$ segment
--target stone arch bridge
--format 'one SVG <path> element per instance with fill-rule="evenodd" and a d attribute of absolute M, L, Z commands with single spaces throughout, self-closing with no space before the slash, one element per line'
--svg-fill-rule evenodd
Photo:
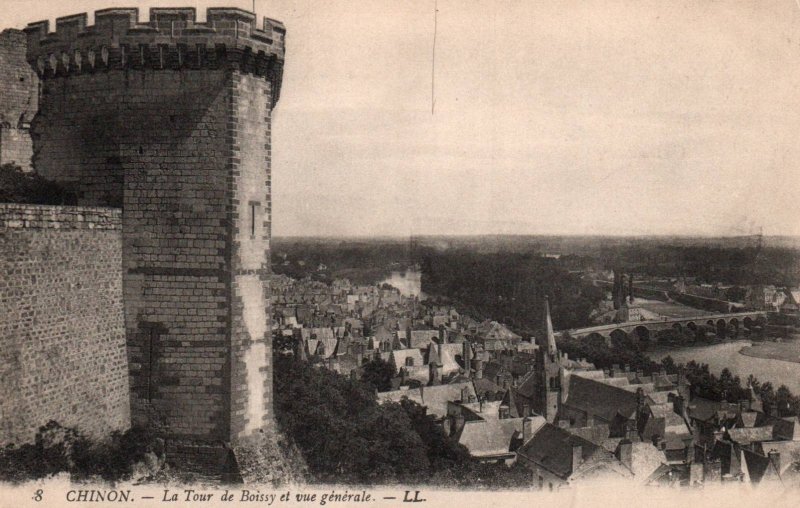
<path fill-rule="evenodd" d="M 646 341 L 654 339 L 656 332 L 673 329 L 681 333 L 689 331 L 701 336 L 710 331 L 721 337 L 733 336 L 741 330 L 752 330 L 758 327 L 763 329 L 767 322 L 767 313 L 763 311 L 749 311 L 736 313 L 714 314 L 688 317 L 672 318 L 664 318 L 660 320 L 631 321 L 563 331 L 574 338 L 602 337 L 606 342 L 615 337 L 629 337 L 640 340 Z"/>

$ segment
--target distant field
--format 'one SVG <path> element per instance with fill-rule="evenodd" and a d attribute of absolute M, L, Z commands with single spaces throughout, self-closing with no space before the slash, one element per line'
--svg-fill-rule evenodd
<path fill-rule="evenodd" d="M 637 297 L 634 301 L 634 305 L 639 306 L 651 312 L 664 316 L 678 318 L 691 317 L 705 315 L 709 315 L 708 311 L 693 308 L 678 303 L 666 302 L 655 300 L 649 300 Z"/>
<path fill-rule="evenodd" d="M 753 346 L 745 347 L 740 350 L 741 354 L 752 357 L 785 361 L 796 363 L 800 363 L 800 341 L 789 341 L 785 342 L 767 342 L 754 344 Z"/>

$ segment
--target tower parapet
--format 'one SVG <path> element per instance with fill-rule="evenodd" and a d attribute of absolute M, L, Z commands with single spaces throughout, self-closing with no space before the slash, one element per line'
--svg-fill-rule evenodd
<path fill-rule="evenodd" d="M 58 18 L 55 32 L 50 32 L 50 23 L 46 20 L 29 24 L 25 30 L 27 37 L 27 59 L 42 79 L 79 73 L 101 72 L 113 69 L 213 69 L 230 68 L 266 78 L 272 83 L 273 103 L 278 102 L 285 52 L 285 27 L 281 22 L 268 18 L 263 18 L 262 28 L 258 28 L 255 13 L 233 8 L 208 8 L 205 23 L 196 22 L 196 8 L 151 8 L 149 22 L 139 23 L 139 8 L 114 8 L 95 11 L 95 25 L 87 25 L 88 15 L 84 13 Z"/>

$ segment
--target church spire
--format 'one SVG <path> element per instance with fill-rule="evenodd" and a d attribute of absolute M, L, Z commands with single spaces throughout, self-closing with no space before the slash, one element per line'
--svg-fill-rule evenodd
<path fill-rule="evenodd" d="M 545 317 L 546 331 L 547 349 L 547 353 L 552 356 L 557 356 L 557 350 L 555 338 L 550 313 L 549 301 L 548 297 L 545 297 Z"/>

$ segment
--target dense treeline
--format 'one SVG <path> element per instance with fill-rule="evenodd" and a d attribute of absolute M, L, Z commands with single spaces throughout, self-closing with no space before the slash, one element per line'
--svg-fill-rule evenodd
<path fill-rule="evenodd" d="M 549 298 L 554 326 L 559 329 L 586 326 L 590 324 L 589 315 L 603 297 L 602 290 L 581 281 L 577 275 L 568 272 L 557 260 L 532 254 L 498 253 L 480 253 L 464 249 L 455 249 L 442 252 L 428 251 L 421 256 L 423 290 L 426 294 L 440 296 L 457 303 L 463 310 L 479 319 L 490 318 L 504 323 L 526 334 L 535 333 L 542 325 L 544 302 L 545 297 Z"/>
<path fill-rule="evenodd" d="M 752 375 L 745 381 L 734 375 L 727 369 L 723 369 L 719 376 L 711 373 L 708 365 L 691 361 L 683 366 L 693 395 L 716 401 L 738 402 L 750 398 L 749 384 L 763 401 L 763 408 L 777 410 L 779 417 L 800 415 L 800 397 L 794 395 L 784 384 L 776 389 L 771 382 L 761 382 Z M 665 370 L 668 374 L 678 374 L 679 367 L 669 355 L 659 363 L 652 360 L 634 344 L 629 341 L 622 343 L 614 342 L 609 346 L 604 340 L 595 338 L 576 339 L 566 336 L 558 340 L 559 349 L 568 354 L 570 358 L 585 358 L 599 368 L 608 369 L 616 365 L 620 367 L 627 365 L 631 370 L 643 372 L 647 375 Z"/>
<path fill-rule="evenodd" d="M 446 438 L 440 425 L 418 404 L 405 400 L 400 403 L 378 404 L 373 386 L 284 354 L 275 354 L 275 413 L 280 429 L 300 450 L 308 466 L 312 482 L 344 484 L 419 484 L 443 486 L 468 486 L 472 488 L 506 488 L 521 487 L 529 484 L 530 474 L 520 466 L 508 468 L 504 465 L 479 463 L 471 460 L 466 448 Z"/>
<path fill-rule="evenodd" d="M 401 240 L 356 240 L 310 239 L 274 239 L 272 246 L 272 263 L 274 272 L 299 279 L 309 276 L 328 282 L 335 278 L 347 278 L 357 284 L 373 284 L 390 274 L 391 270 L 405 270 L 412 258 L 408 243 Z M 320 271 L 320 265 L 325 267 Z"/>
<path fill-rule="evenodd" d="M 622 246 L 604 247 L 598 251 L 597 259 L 604 268 L 622 267 L 625 271 L 659 277 L 693 277 L 703 283 L 719 283 L 738 285 L 772 284 L 782 286 L 795 286 L 800 284 L 800 258 L 797 250 L 785 247 L 768 246 L 759 247 L 754 238 L 752 245 L 743 247 L 724 247 L 704 245 L 683 246 L 634 244 Z"/>

